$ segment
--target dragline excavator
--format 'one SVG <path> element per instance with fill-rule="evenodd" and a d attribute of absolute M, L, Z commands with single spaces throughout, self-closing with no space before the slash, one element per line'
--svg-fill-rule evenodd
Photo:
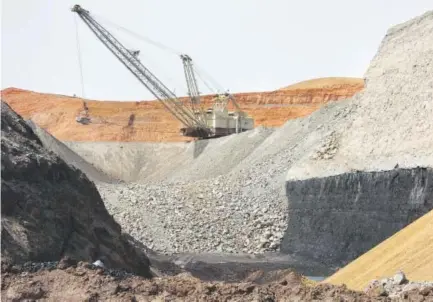
<path fill-rule="evenodd" d="M 204 109 L 201 99 L 191 57 L 184 54 L 180 56 L 183 63 L 184 70 L 189 96 L 189 104 L 179 100 L 173 92 L 169 89 L 147 68 L 142 64 L 139 58 L 139 50 L 129 50 L 123 45 L 106 29 L 90 15 L 89 11 L 84 9 L 79 5 L 75 5 L 71 10 L 76 13 L 95 35 L 111 52 L 164 106 L 183 126 L 180 131 L 182 135 L 187 136 L 201 138 L 209 138 L 223 136 L 235 133 L 239 133 L 254 128 L 254 120 L 241 110 L 232 95 L 228 93 L 222 94 L 217 94 L 213 100 L 211 108 Z M 234 106 L 236 111 L 228 112 L 228 104 L 231 102 Z"/>

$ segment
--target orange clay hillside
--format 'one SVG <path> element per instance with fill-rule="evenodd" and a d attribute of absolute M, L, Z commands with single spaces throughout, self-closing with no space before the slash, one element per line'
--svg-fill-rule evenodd
<path fill-rule="evenodd" d="M 2 99 L 26 119 L 31 119 L 40 126 L 61 140 L 78 141 L 146 141 L 150 142 L 167 141 L 187 141 L 192 139 L 179 135 L 180 124 L 158 101 L 122 102 L 86 100 L 92 123 L 85 125 L 77 123 L 75 119 L 77 115 L 83 108 L 83 100 L 75 97 L 40 93 L 14 88 L 8 88 L 2 91 Z M 279 90 L 268 92 L 242 93 L 235 94 L 236 99 L 242 109 L 255 119 L 255 126 L 280 126 L 290 119 L 307 116 L 328 102 L 344 99 L 350 97 L 362 89 L 364 84 L 362 79 L 352 78 L 323 78 L 299 83 Z M 203 96 L 205 104 L 210 105 L 211 96 Z M 131 115 L 134 115 L 133 124 L 129 123 Z M 186 97 L 181 100 L 187 101 Z"/>

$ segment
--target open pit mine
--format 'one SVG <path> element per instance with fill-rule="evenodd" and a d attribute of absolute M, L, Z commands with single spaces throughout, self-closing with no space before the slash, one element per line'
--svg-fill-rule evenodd
<path fill-rule="evenodd" d="M 83 300 L 150 301 L 380 301 L 433 301 L 433 10 L 388 29 L 362 79 L 346 78 L 325 78 L 306 81 L 273 91 L 200 96 L 196 94 L 194 76 L 189 77 L 190 95 L 178 98 L 161 88 L 155 101 L 108 102 L 8 88 L 2 91 L 1 117 L 2 205 L 1 213 L 2 301 L 42 300 L 47 301 Z M 153 78 L 137 63 L 138 53 L 129 51 L 122 54 L 144 83 Z M 76 7 L 74 11 L 91 27 L 93 20 L 89 12 Z M 106 36 L 106 47 L 117 45 Z M 185 67 L 192 72 L 188 59 Z"/>

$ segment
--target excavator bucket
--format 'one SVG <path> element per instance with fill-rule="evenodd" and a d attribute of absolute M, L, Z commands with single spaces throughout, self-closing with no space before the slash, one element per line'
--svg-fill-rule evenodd
<path fill-rule="evenodd" d="M 76 118 L 76 122 L 81 123 L 79 124 L 87 125 L 91 123 L 91 119 L 88 117 L 77 116 Z"/>
<path fill-rule="evenodd" d="M 91 120 L 89 114 L 89 109 L 87 105 L 87 102 L 83 100 L 83 110 L 78 114 L 76 118 L 76 122 L 80 123 L 84 125 L 87 125 L 91 123 Z"/>
<path fill-rule="evenodd" d="M 87 110 L 83 110 L 78 114 L 76 118 L 76 122 L 85 125 L 87 125 L 91 123 L 91 119 L 89 115 Z M 85 108 L 87 108 L 86 104 L 85 103 Z"/>

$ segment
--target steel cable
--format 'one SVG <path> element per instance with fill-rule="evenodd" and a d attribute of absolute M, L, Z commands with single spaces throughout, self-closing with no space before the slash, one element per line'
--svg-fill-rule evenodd
<path fill-rule="evenodd" d="M 77 16 L 75 14 L 74 19 L 75 26 L 76 32 L 76 40 L 77 52 L 79 67 L 80 72 L 81 88 L 81 97 L 84 98 L 85 98 L 84 79 L 83 73 L 82 60 L 80 47 L 79 36 L 78 24 L 77 20 Z"/>

